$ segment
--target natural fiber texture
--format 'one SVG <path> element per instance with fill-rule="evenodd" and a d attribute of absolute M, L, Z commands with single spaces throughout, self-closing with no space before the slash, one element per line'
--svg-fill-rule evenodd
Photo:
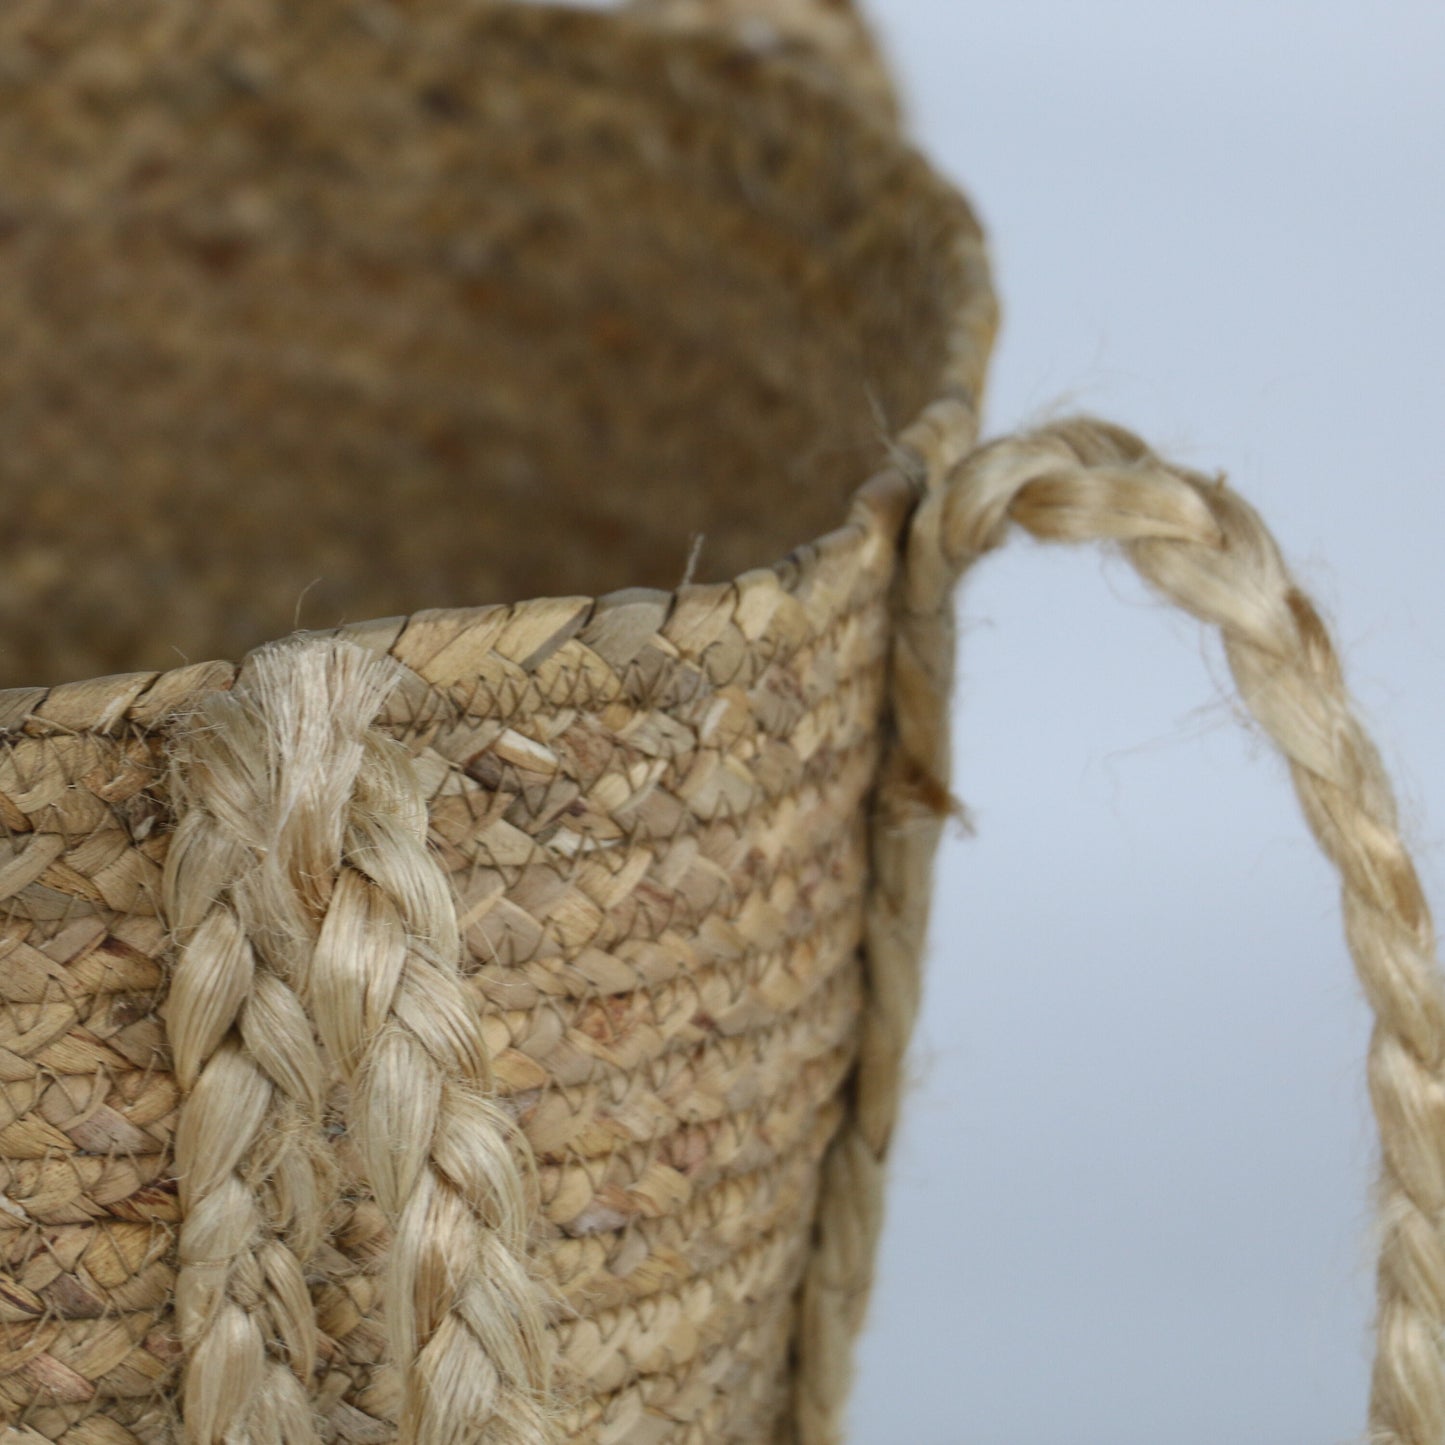
<path fill-rule="evenodd" d="M 797 569 L 664 595 L 429 613 L 354 636 L 415 672 L 376 723 L 412 751 L 467 937 L 467 983 L 504 1105 L 515 1112 L 539 1164 L 538 1268 L 565 1306 L 555 1320 L 565 1438 L 596 1441 L 786 1439 L 787 1355 L 823 1156 L 840 1126 L 865 996 L 858 958 L 869 864 L 865 801 L 879 760 L 893 560 L 906 494 L 880 487 Z M 7 1136 L 17 1309 L 2 1388 L 41 1438 L 63 1439 L 98 1416 L 144 1442 L 173 1440 L 171 1108 L 167 1055 L 151 1011 L 162 998 L 167 937 L 152 914 L 172 833 L 154 718 L 191 715 L 195 697 L 233 686 L 235 669 L 215 665 L 32 693 L 4 757 L 7 818 L 19 814 L 6 975 L 16 1025 L 4 1042 L 27 1061 L 18 1127 Z M 327 1127 L 344 1174 L 327 1242 L 308 1277 L 320 1332 L 317 1410 L 340 1439 L 386 1439 L 400 1403 L 376 1329 L 389 1232 L 362 1179 L 337 1101 Z M 67 1238 L 60 1274 L 38 1241 Z M 114 1264 L 98 1242 L 115 1234 L 126 1247 Z M 44 1081 L 66 1069 L 74 1075 L 60 1093 Z"/>
<path fill-rule="evenodd" d="M 869 1003 L 859 1021 L 859 1058 L 844 1123 L 826 1158 L 813 1247 L 801 1293 L 792 1412 L 798 1445 L 829 1445 L 839 1439 L 851 1381 L 852 1347 L 868 1306 L 885 1202 L 886 1162 L 901 1099 L 904 1060 L 920 1002 L 922 953 L 929 912 L 932 865 L 943 823 L 952 808 L 948 790 L 947 711 L 953 656 L 950 578 L 939 576 L 924 608 L 916 602 L 934 555 L 925 540 L 908 542 L 895 590 L 889 669 L 888 745 L 880 761 L 870 818 L 870 875 L 862 959 Z M 946 399 L 929 408 L 900 439 L 900 455 L 921 496 L 941 486 L 977 435 L 968 406 Z M 961 334 L 991 336 L 992 312 L 986 303 L 959 311 Z"/>
<path fill-rule="evenodd" d="M 490 1069 L 459 970 L 461 942 L 446 874 L 428 851 L 426 799 L 401 747 L 370 725 L 402 669 L 348 640 L 298 641 L 263 649 L 234 691 L 209 695 L 178 731 L 169 786 L 181 812 L 161 882 L 166 912 L 184 941 L 172 982 L 169 1029 L 184 1106 L 175 1148 L 184 1222 L 179 1236 L 178 1323 L 187 1354 L 185 1419 L 195 1440 L 315 1440 L 307 1393 L 316 1357 L 313 1311 L 298 1262 L 310 1261 L 322 1234 L 326 1187 L 318 1187 L 313 1162 L 326 1154 L 319 1122 L 324 1078 L 311 1024 L 350 1090 L 349 1120 L 368 1181 L 393 1232 L 386 1295 L 392 1358 L 402 1372 L 401 1440 L 423 1444 L 542 1441 L 550 1349 L 541 1302 L 522 1257 L 531 1212 L 510 1143 L 515 1127 L 489 1096 Z M 251 1271 L 243 1292 L 271 1308 L 236 1302 L 235 1276 Z M 267 1343 L 288 1357 L 265 1362 Z"/>
<path fill-rule="evenodd" d="M 652 23 L 685 32 L 722 33 L 754 52 L 789 60 L 851 100 L 869 107 L 886 124 L 897 124 L 900 106 L 888 69 L 879 52 L 877 38 L 851 0 L 625 0 L 632 12 Z"/>
<path fill-rule="evenodd" d="M 230 0 L 208 5 L 22 2 L 0 14 L 2 317 L 13 348 L 0 393 L 12 430 L 0 463 L 14 562 L 0 578 L 0 720 L 2 1025 L 0 1407 L 26 1439 L 108 1445 L 212 1439 L 224 1414 L 243 1438 L 382 1443 L 496 1387 L 523 1413 L 539 1378 L 524 1330 L 513 1361 L 472 1296 L 462 1310 L 486 1360 L 434 1390 L 425 1355 L 461 1306 L 455 1281 L 396 1305 L 409 1257 L 407 1199 L 452 1185 L 479 1195 L 506 1131 L 465 1086 L 486 1057 L 521 1179 L 536 1160 L 525 1252 L 545 1300 L 557 1438 L 611 1445 L 787 1441 L 815 1377 L 840 1401 L 847 1341 L 800 1325 L 799 1296 L 829 1288 L 841 1249 L 861 1269 L 848 1178 L 859 1041 L 873 1036 L 874 854 L 890 828 L 880 786 L 902 530 L 920 486 L 909 418 L 972 438 L 995 311 L 980 234 L 968 208 L 805 41 L 758 44 L 758 34 L 534 7 Z M 401 1076 L 472 1104 L 470 1142 L 439 1173 L 438 1134 L 427 1154 Z M 399 669 L 395 689 L 335 689 L 306 670 L 337 639 Z M 432 868 L 446 876 L 470 1029 L 414 992 L 447 988 Z M 452 1219 L 480 1234 L 479 1290 L 527 1292 L 487 1242 L 517 1246 L 515 1210 Z M 396 978 L 387 1020 L 335 982 Z M 274 651 L 303 610 L 333 625 Z M 182 660 L 262 646 L 242 664 Z M 824 4 L 828 35 L 853 23 Z"/>
<path fill-rule="evenodd" d="M 1370 1068 L 1387 1161 L 1375 1445 L 1439 1445 L 1440 1006 L 1426 915 L 1374 754 L 1350 715 L 1325 633 L 1244 504 L 1090 419 L 976 451 L 979 401 L 997 316 L 982 235 L 968 206 L 899 136 L 894 94 L 861 17 L 841 0 L 641 0 L 612 14 L 474 1 L 14 0 L 0 12 L 1 490 L 10 553 L 0 592 L 0 1417 L 25 1445 L 543 1445 L 834 1445 L 871 1283 L 947 784 L 954 578 L 1014 518 L 1042 535 L 1113 536 L 1184 604 L 1224 626 L 1245 696 L 1290 755 L 1312 823 L 1346 876 L 1350 938 L 1380 1020 Z"/>
<path fill-rule="evenodd" d="M 786 53 L 628 17 L 519 3 L 244 0 L 18 0 L 0 7 L 0 317 L 8 351 L 0 387 L 7 442 L 0 464 L 7 527 L 20 552 L 0 574 L 0 686 L 24 686 L 243 653 L 290 630 L 458 605 L 731 579 L 837 527 L 858 484 L 887 462 L 887 442 L 949 383 L 948 333 L 963 293 L 957 253 L 974 228 L 966 206 L 887 128 Z"/>
<path fill-rule="evenodd" d="M 1316 608 L 1293 579 L 1270 532 L 1252 507 L 1224 482 L 1159 459 L 1138 436 L 1085 416 L 991 443 L 975 452 L 919 511 L 912 530 L 940 559 L 931 577 L 915 571 L 925 612 L 933 605 L 933 587 L 1004 541 L 1012 522 L 1041 540 L 1116 542 L 1143 577 L 1176 605 L 1218 628 L 1240 698 L 1286 760 L 1310 830 L 1340 872 L 1345 931 L 1360 980 L 1376 1017 L 1368 1055 L 1368 1075 L 1382 1149 L 1377 1336 L 1369 1419 L 1371 1445 L 1438 1445 L 1445 1436 L 1445 1000 L 1431 915 L 1399 827 L 1392 789 L 1375 746 L 1356 717 L 1333 644 Z"/>

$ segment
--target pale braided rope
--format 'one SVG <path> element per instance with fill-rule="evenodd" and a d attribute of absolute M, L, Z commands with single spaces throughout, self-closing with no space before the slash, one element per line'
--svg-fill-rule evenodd
<path fill-rule="evenodd" d="M 392 659 L 342 638 L 300 634 L 252 653 L 234 691 L 209 695 L 172 733 L 172 785 L 183 812 L 166 872 L 165 905 L 185 943 L 176 976 L 187 982 L 168 1024 L 178 1054 L 221 1057 L 237 1102 L 260 1092 L 250 1077 L 300 1069 L 311 1070 L 318 1058 L 298 997 L 350 1092 L 347 1121 L 368 1180 L 393 1229 L 384 1304 L 392 1355 L 402 1380 L 399 1439 L 407 1445 L 535 1445 L 554 1438 L 549 1393 L 553 1347 L 541 1289 L 527 1266 L 529 1156 L 516 1126 L 492 1098 L 489 1062 L 460 975 L 461 939 L 449 882 L 427 844 L 427 805 L 403 746 L 372 724 L 405 670 Z M 300 1435 L 244 1433 L 255 1345 L 237 1331 L 206 1330 L 194 1307 L 181 1325 L 189 1357 L 185 1398 L 187 1431 L 195 1441 L 291 1441 Z M 237 1103 L 210 1105 L 204 1067 L 185 1100 L 181 1126 L 190 1171 L 183 1239 L 218 1191 L 198 1192 L 236 1155 Z M 244 1016 L 263 999 L 287 1028 L 218 1035 L 213 995 Z M 244 1221 L 258 1208 L 248 1195 L 265 1177 L 229 1165 L 225 1210 Z M 203 1260 L 183 1247 L 180 1292 L 197 1293 Z M 229 923 L 219 940 L 190 927 L 220 910 Z M 319 1200 L 312 1195 L 308 1239 L 319 1229 Z M 238 952 L 258 961 L 253 977 L 229 955 Z M 264 1111 L 247 1102 L 246 1121 Z"/>
<path fill-rule="evenodd" d="M 195 1445 L 265 1445 L 316 1441 L 308 1388 L 316 1358 L 316 1325 L 303 1269 L 319 1243 L 325 1186 L 320 1138 L 323 1068 L 313 1032 L 293 989 L 286 965 L 254 946 L 242 880 L 268 846 L 276 818 L 211 776 L 246 775 L 248 760 L 262 753 L 263 724 L 236 698 L 220 694 L 206 709 L 206 724 L 215 728 L 203 748 L 189 746 L 199 735 L 187 733 L 172 757 L 170 788 L 180 815 L 162 876 L 163 907 L 178 947 L 165 1013 L 177 1080 L 185 1098 L 174 1143 L 182 1218 L 178 1235 L 177 1328 L 188 1359 L 182 1401 L 188 1436 Z"/>
<path fill-rule="evenodd" d="M 920 963 L 930 906 L 932 861 L 949 806 L 947 741 L 953 641 L 950 583 L 937 566 L 937 550 L 926 537 L 909 540 L 896 586 L 883 753 L 874 787 L 869 824 L 870 871 L 861 954 L 867 1000 L 859 1021 L 857 1066 L 850 1081 L 847 1113 L 823 1160 L 811 1245 L 800 1290 L 788 1426 L 796 1445 L 837 1445 L 851 1386 L 853 1345 L 868 1307 L 884 1216 L 886 1160 L 898 1112 L 905 1060 L 920 1000 Z M 905 448 L 922 462 L 919 486 L 937 488 L 977 438 L 974 406 L 954 397 L 935 402 L 903 436 Z M 991 291 L 979 286 L 982 303 L 963 323 L 983 338 L 991 337 L 995 319 Z M 982 256 L 970 247 L 971 265 L 980 266 Z M 938 586 L 919 587 L 937 574 Z"/>
<path fill-rule="evenodd" d="M 1327 630 L 1312 602 L 1296 584 L 1262 518 L 1225 483 L 1159 459 L 1137 436 L 1108 423 L 1082 416 L 989 444 L 968 455 L 947 484 L 928 495 L 915 518 L 909 561 L 909 616 L 928 631 L 955 578 L 972 560 L 1003 543 L 1012 521 L 1042 541 L 1114 541 L 1148 582 L 1191 615 L 1218 627 L 1241 698 L 1286 759 L 1308 826 L 1341 875 L 1344 927 L 1359 979 L 1376 1016 L 1366 1068 L 1381 1144 L 1376 1340 L 1368 1423 L 1370 1445 L 1440 1445 L 1445 1439 L 1445 993 L 1437 961 L 1432 920 L 1413 862 L 1400 836 L 1393 792 L 1377 750 L 1356 716 Z"/>

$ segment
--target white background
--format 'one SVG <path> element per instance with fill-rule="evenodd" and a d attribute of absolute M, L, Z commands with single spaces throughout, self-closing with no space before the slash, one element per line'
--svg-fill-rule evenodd
<path fill-rule="evenodd" d="M 940 858 L 929 978 L 853 1412 L 853 1445 L 1329 1445 L 1359 1438 L 1365 1423 L 1373 1300 L 1372 1186 L 1376 1146 L 1362 1070 L 1370 1020 L 1340 934 L 1336 883 L 1301 821 L 1283 765 L 1233 718 L 1222 651 L 1194 622 L 1156 602 L 1121 559 L 1022 540 L 981 563 L 962 590 L 955 785 L 980 831 L 948 839 Z M 1166 455 L 1228 479 L 1257 505 L 1337 632 L 1349 680 L 1397 782 L 1406 829 L 1435 907 L 1445 913 L 1445 568 L 1445 312 L 1440 277 L 1445 255 L 1445 4 L 1393 0 L 872 0 L 871 10 L 907 96 L 913 137 L 970 196 L 990 237 L 1004 317 L 987 396 L 986 435 L 1082 408 L 1138 430 Z"/>

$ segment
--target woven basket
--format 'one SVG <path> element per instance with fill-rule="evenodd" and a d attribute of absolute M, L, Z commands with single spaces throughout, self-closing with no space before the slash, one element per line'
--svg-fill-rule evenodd
<path fill-rule="evenodd" d="M 1445 1023 L 1427 914 L 1374 752 L 1351 713 L 1327 636 L 1254 513 L 1222 483 L 1167 464 L 1125 430 L 1085 417 L 979 447 L 977 411 L 997 316 L 982 237 L 968 206 L 903 139 L 887 72 L 846 0 L 643 0 L 614 14 L 470 0 L 14 0 L 0 12 L 0 504 L 8 561 L 0 581 L 0 1415 L 14 1440 L 72 1445 L 480 1445 L 834 1442 L 870 1281 L 938 833 L 950 809 L 946 736 L 954 580 L 1016 522 L 1038 537 L 1117 541 L 1165 594 L 1221 628 L 1244 697 L 1288 757 L 1312 826 L 1342 870 L 1352 946 L 1379 1017 L 1371 1076 L 1386 1142 L 1376 1440 L 1438 1445 L 1442 1241 Z"/>

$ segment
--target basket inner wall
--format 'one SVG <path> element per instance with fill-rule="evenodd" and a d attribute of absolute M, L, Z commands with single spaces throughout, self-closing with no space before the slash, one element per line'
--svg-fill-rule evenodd
<path fill-rule="evenodd" d="M 848 496 L 886 457 L 886 440 L 933 396 L 954 308 L 953 215 L 914 183 L 907 156 L 827 98 L 768 83 L 735 59 L 629 42 L 615 18 L 524 9 L 405 18 L 388 8 L 324 3 L 268 33 L 266 5 L 237 2 L 188 28 L 170 6 L 80 7 L 86 22 L 0 19 L 0 321 L 11 353 L 0 372 L 0 499 L 10 563 L 0 574 L 0 687 L 42 684 L 240 653 L 283 632 L 439 607 L 680 583 L 699 535 L 696 577 L 716 581 L 772 560 L 842 522 Z"/>

